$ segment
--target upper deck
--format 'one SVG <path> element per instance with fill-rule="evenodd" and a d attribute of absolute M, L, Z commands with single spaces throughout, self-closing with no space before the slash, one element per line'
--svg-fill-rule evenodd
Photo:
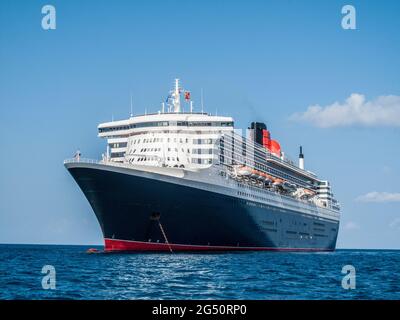
<path fill-rule="evenodd" d="M 103 138 L 116 136 L 127 135 L 139 131 L 167 129 L 169 130 L 185 128 L 189 130 L 196 131 L 200 129 L 227 128 L 233 128 L 234 124 L 233 118 L 221 116 L 213 116 L 206 113 L 159 113 L 141 115 L 130 117 L 129 119 L 109 122 L 99 124 L 98 129 L 99 137 Z"/>

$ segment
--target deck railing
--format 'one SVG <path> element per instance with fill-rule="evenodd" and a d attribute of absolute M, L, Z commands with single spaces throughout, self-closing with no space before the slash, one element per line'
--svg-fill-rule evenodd
<path fill-rule="evenodd" d="M 64 160 L 64 164 L 71 163 L 81 163 L 98 164 L 105 164 L 105 162 L 101 160 L 86 158 L 69 158 Z"/>
<path fill-rule="evenodd" d="M 95 164 L 99 164 L 109 166 L 127 168 L 131 168 L 132 166 L 131 164 L 127 163 L 114 162 L 114 161 L 101 160 L 85 158 L 70 158 L 72 159 L 68 159 L 64 160 L 64 164 L 73 163 Z"/>

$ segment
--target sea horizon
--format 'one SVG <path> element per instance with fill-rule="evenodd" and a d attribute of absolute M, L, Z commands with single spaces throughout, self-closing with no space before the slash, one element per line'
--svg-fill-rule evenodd
<path fill-rule="evenodd" d="M 104 244 L 71 244 L 43 243 L 11 243 L 2 242 L 0 245 L 27 245 L 48 246 L 77 246 L 88 247 L 92 246 L 99 247 L 104 247 Z M 360 251 L 363 250 L 370 251 L 368 250 L 387 251 L 399 251 L 400 249 L 400 248 L 340 248 L 336 247 L 334 251 L 343 250 L 356 250 Z M 232 252 L 228 250 L 226 251 L 223 252 Z"/>

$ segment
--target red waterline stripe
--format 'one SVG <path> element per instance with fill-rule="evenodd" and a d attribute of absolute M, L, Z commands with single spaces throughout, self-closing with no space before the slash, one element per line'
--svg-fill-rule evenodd
<path fill-rule="evenodd" d="M 170 246 L 173 251 L 294 251 L 292 252 L 299 251 L 333 251 L 332 249 L 320 248 L 290 248 L 268 247 L 246 247 L 222 246 L 200 245 L 194 245 L 176 244 L 170 243 L 169 245 L 165 243 L 146 242 L 127 240 L 113 239 L 105 238 L 105 251 L 109 252 L 118 251 L 170 251 Z"/>

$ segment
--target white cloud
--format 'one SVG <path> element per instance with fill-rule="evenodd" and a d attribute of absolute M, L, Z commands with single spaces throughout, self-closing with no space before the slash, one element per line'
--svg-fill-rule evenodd
<path fill-rule="evenodd" d="M 344 226 L 344 229 L 349 230 L 349 231 L 356 230 L 360 229 L 360 226 L 354 222 L 352 221 L 347 222 Z"/>
<path fill-rule="evenodd" d="M 400 218 L 396 218 L 389 224 L 390 228 L 391 228 L 395 229 L 400 230 Z"/>
<path fill-rule="evenodd" d="M 356 198 L 357 201 L 366 202 L 400 202 L 400 193 L 379 192 L 373 191 L 375 192 L 370 192 L 364 195 L 362 195 Z"/>
<path fill-rule="evenodd" d="M 305 112 L 295 113 L 289 119 L 296 121 L 307 122 L 319 127 L 325 128 L 332 127 L 357 125 L 370 126 L 400 126 L 400 96 L 393 95 L 379 96 L 374 100 L 366 101 L 365 96 L 361 94 L 353 93 L 343 103 L 337 102 L 330 105 L 324 106 L 317 105 L 309 106 Z"/>

